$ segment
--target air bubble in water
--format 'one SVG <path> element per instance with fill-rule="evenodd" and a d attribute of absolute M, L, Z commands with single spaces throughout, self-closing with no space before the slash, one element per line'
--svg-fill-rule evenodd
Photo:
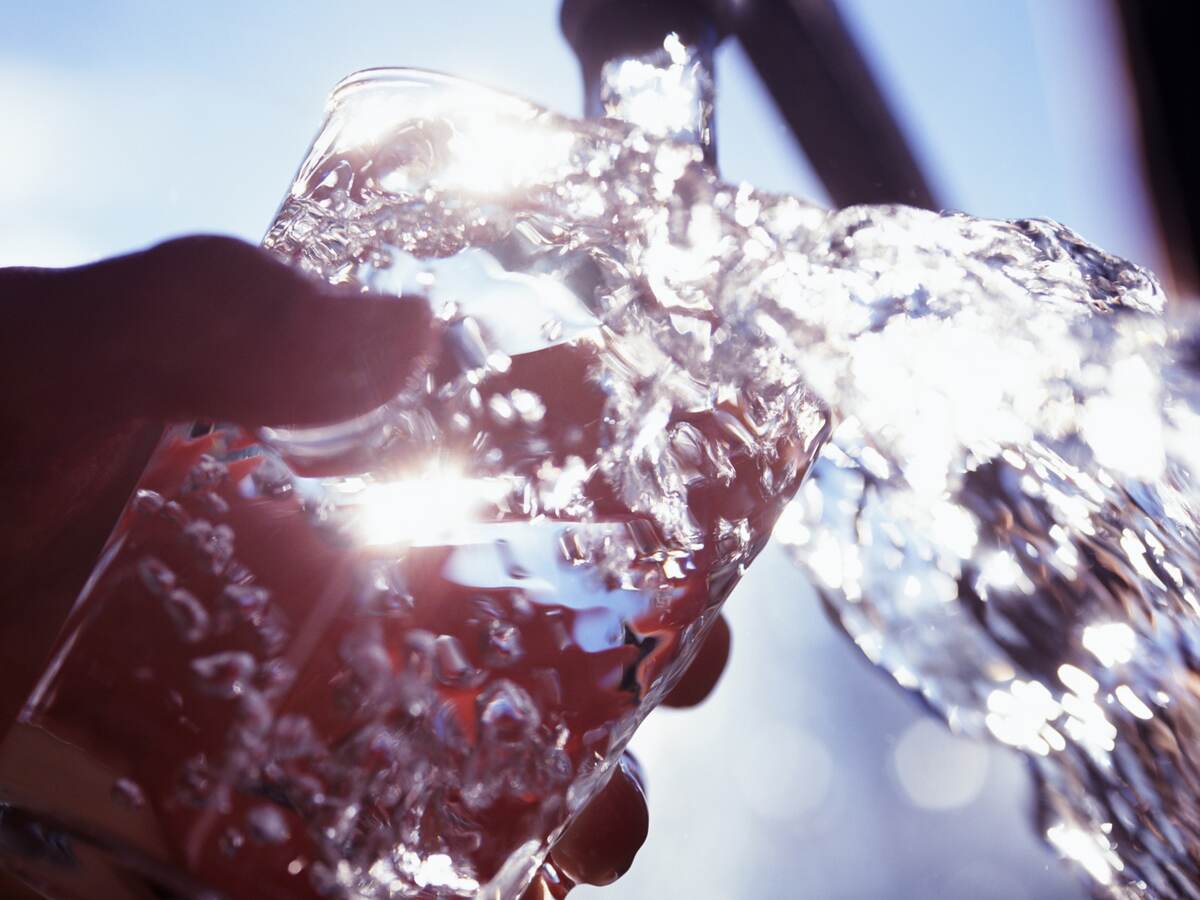
<path fill-rule="evenodd" d="M 512 681 L 502 679 L 493 683 L 481 693 L 477 701 L 478 716 L 484 740 L 489 742 L 514 743 L 525 739 L 540 725 L 540 716 L 536 705 L 526 691 Z"/>
<path fill-rule="evenodd" d="M 134 781 L 128 778 L 119 778 L 114 782 L 111 792 L 111 796 L 114 802 L 129 809 L 137 809 L 145 806 L 145 796 L 141 787 Z"/>
<path fill-rule="evenodd" d="M 137 570 L 142 582 L 153 596 L 165 597 L 174 589 L 176 582 L 175 573 L 159 560 L 153 557 L 145 557 L 137 563 Z"/>
<path fill-rule="evenodd" d="M 444 684 L 451 686 L 462 686 L 472 681 L 478 674 L 470 662 L 457 638 L 449 635 L 440 635 L 433 643 L 435 677 Z"/>
<path fill-rule="evenodd" d="M 520 633 L 517 627 L 510 622 L 500 619 L 492 619 L 487 626 L 487 660 L 489 665 L 497 667 L 505 666 L 513 663 L 521 657 L 521 646 Z"/>
<path fill-rule="evenodd" d="M 281 844 L 289 838 L 290 833 L 286 820 L 278 808 L 272 805 L 260 805 L 250 810 L 246 817 L 246 825 L 247 833 L 254 842 L 261 844 Z"/>
<path fill-rule="evenodd" d="M 207 636 L 209 629 L 209 616 L 202 604 L 190 591 L 182 588 L 174 588 L 163 598 L 163 605 L 171 620 L 181 640 L 190 643 L 198 642 Z"/>
<path fill-rule="evenodd" d="M 250 654 L 242 651 L 227 651 L 192 660 L 191 667 L 204 691 L 218 697 L 231 698 L 241 694 L 249 685 L 250 680 L 256 669 L 256 661 Z"/>

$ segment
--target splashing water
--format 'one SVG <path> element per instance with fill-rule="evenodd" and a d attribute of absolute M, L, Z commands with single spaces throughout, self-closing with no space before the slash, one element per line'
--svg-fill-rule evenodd
<path fill-rule="evenodd" d="M 615 332 L 649 336 L 631 355 L 648 362 L 645 372 L 691 371 L 696 381 L 766 401 L 748 442 L 791 428 L 776 400 L 784 386 L 802 384 L 836 419 L 836 429 L 806 485 L 775 528 L 851 638 L 904 686 L 918 691 L 958 730 L 999 739 L 1028 753 L 1040 780 L 1044 835 L 1115 896 L 1198 896 L 1200 840 L 1192 734 L 1200 707 L 1193 687 L 1197 629 L 1195 500 L 1192 483 L 1200 445 L 1189 325 L 1163 318 L 1164 297 L 1150 274 L 1093 247 L 1061 225 L 1043 221 L 996 222 L 898 207 L 860 207 L 828 212 L 796 200 L 720 184 L 689 145 L 647 141 L 642 133 L 530 113 L 521 136 L 553 156 L 534 176 L 505 180 L 500 214 L 452 208 L 461 187 L 454 162 L 428 176 L 435 195 L 364 194 L 347 234 L 375 233 L 406 204 L 437 221 L 436 246 L 409 245 L 414 256 L 458 254 L 525 230 L 556 255 L 585 254 L 606 272 L 590 311 Z M 654 469 L 631 466 L 627 448 L 639 449 L 681 396 L 661 381 L 606 398 L 618 463 L 600 464 L 628 502 L 655 497 L 645 510 L 671 535 L 684 535 L 670 456 L 653 449 Z M 284 211 L 270 241 L 291 257 L 329 271 L 311 241 L 288 241 L 292 228 L 337 195 L 309 195 Z M 404 146 L 439 146 L 427 127 Z M 456 127 L 447 142 L 480 140 Z M 514 146 L 508 134 L 476 146 Z M 364 190 L 362 180 L 330 189 Z"/>
<path fill-rule="evenodd" d="M 373 413 L 330 428 L 263 431 L 264 448 L 232 428 L 163 458 L 133 504 L 23 722 L 77 739 L 87 715 L 125 755 L 132 740 L 81 687 L 104 658 L 119 672 L 142 647 L 118 618 L 124 597 L 158 602 L 173 635 L 172 708 L 208 725 L 202 754 L 191 736 L 155 748 L 163 775 L 120 775 L 125 809 L 158 809 L 197 876 L 239 895 L 246 853 L 259 854 L 258 895 L 272 896 L 272 864 L 326 896 L 517 896 L 556 833 L 603 780 L 628 737 L 686 664 L 722 600 L 774 528 L 861 649 L 965 732 L 992 735 L 1029 753 L 1041 778 L 1045 836 L 1116 896 L 1195 896 L 1199 822 L 1191 736 L 1200 708 L 1195 691 L 1196 545 L 1191 477 L 1199 433 L 1186 327 L 1166 321 L 1154 279 L 1049 222 L 1001 223 L 890 206 L 836 211 L 719 182 L 698 149 L 613 122 L 572 122 L 505 95 L 438 76 L 393 70 L 348 79 L 264 243 L 278 255 L 335 284 L 430 298 L 442 326 L 428 376 Z M 267 528 L 292 528 L 295 556 L 280 563 L 258 540 Z"/>
<path fill-rule="evenodd" d="M 1040 822 L 1047 839 L 1115 897 L 1193 897 L 1200 889 L 1193 733 L 1200 706 L 1193 686 L 1197 644 L 1196 387 L 1188 324 L 1162 318 L 1163 299 L 1154 279 L 1132 265 L 1099 252 L 1059 225 L 1045 222 L 994 223 L 904 210 L 849 209 L 832 215 L 802 258 L 801 300 L 786 303 L 793 332 L 814 335 L 807 381 L 842 418 L 803 492 L 775 528 L 850 636 L 869 657 L 966 733 L 993 737 L 1026 752 L 1040 781 Z"/>

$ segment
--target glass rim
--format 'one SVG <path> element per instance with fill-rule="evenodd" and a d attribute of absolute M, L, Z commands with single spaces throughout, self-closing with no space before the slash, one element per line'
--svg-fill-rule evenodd
<path fill-rule="evenodd" d="M 328 107 L 336 107 L 361 89 L 385 86 L 399 86 L 409 82 L 434 86 L 457 87 L 468 86 L 510 96 L 518 97 L 503 89 L 438 70 L 416 67 L 385 66 L 365 68 L 355 71 L 339 80 L 328 93 L 327 103 Z"/>

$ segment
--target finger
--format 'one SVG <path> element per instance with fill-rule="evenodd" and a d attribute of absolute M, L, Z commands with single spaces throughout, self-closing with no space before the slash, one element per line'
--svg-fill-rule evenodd
<path fill-rule="evenodd" d="M 21 306 L 17 323 L 26 347 L 13 346 L 19 357 L 39 356 L 34 401 L 44 401 L 46 392 L 60 391 L 67 400 L 108 416 L 211 417 L 251 424 L 311 424 L 347 418 L 370 409 L 397 393 L 421 366 L 430 338 L 430 313 L 424 301 L 343 292 L 299 272 L 252 245 L 225 237 L 190 237 L 167 242 L 145 251 L 79 268 L 52 272 L 25 270 L 24 288 L 4 280 Z"/>
<path fill-rule="evenodd" d="M 522 895 L 520 900 L 561 900 L 567 896 L 576 883 L 567 878 L 552 862 L 546 861 L 533 881 Z"/>
<path fill-rule="evenodd" d="M 663 701 L 664 705 L 677 708 L 687 708 L 696 706 L 706 699 L 715 687 L 724 671 L 731 649 L 731 630 L 724 616 L 719 616 L 707 635 L 696 656 L 680 680 Z"/>
<path fill-rule="evenodd" d="M 631 754 L 625 752 L 609 781 L 576 818 L 551 851 L 551 861 L 571 882 L 605 885 L 616 880 L 628 870 L 647 835 L 649 821 L 640 769 Z"/>

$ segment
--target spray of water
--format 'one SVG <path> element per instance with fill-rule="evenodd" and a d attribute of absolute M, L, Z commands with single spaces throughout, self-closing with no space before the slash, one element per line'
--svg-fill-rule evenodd
<path fill-rule="evenodd" d="M 329 157 L 302 175 L 303 190 L 284 210 L 269 242 L 286 255 L 327 275 L 339 265 L 364 284 L 437 268 L 411 258 L 454 256 L 453 265 L 522 234 L 559 273 L 563 258 L 586 259 L 595 275 L 572 291 L 603 331 L 641 337 L 626 354 L 641 374 L 606 397 L 611 452 L 599 464 L 626 500 L 679 542 L 691 539 L 678 455 L 665 453 L 670 410 L 688 406 L 687 384 L 703 385 L 711 405 L 725 391 L 756 410 L 740 437 L 748 447 L 767 447 L 799 422 L 830 414 L 836 426 L 808 481 L 775 528 L 853 641 L 902 685 L 919 692 L 959 731 L 996 738 L 1028 753 L 1041 785 L 1041 824 L 1047 838 L 1114 896 L 1196 896 L 1199 831 L 1194 736 L 1200 704 L 1196 691 L 1197 560 L 1195 476 L 1200 433 L 1190 324 L 1165 318 L 1163 293 L 1148 272 L 1096 249 L 1061 225 L 1043 221 L 996 222 L 898 207 L 860 207 L 830 212 L 794 199 L 722 184 L 702 164 L 695 146 L 653 140 L 615 124 L 572 123 L 522 106 L 510 114 L 489 97 L 484 124 L 442 94 L 439 117 L 413 116 L 376 138 L 397 153 L 404 179 L 412 179 L 412 158 L 430 160 L 419 181 L 399 185 L 378 169 L 368 181 L 332 178 Z M 339 208 L 339 243 L 311 240 Z M 381 268 L 363 268 L 380 243 L 398 248 Z M 457 140 L 487 157 L 466 162 L 453 149 Z M 532 272 L 527 252 L 516 267 Z"/>

